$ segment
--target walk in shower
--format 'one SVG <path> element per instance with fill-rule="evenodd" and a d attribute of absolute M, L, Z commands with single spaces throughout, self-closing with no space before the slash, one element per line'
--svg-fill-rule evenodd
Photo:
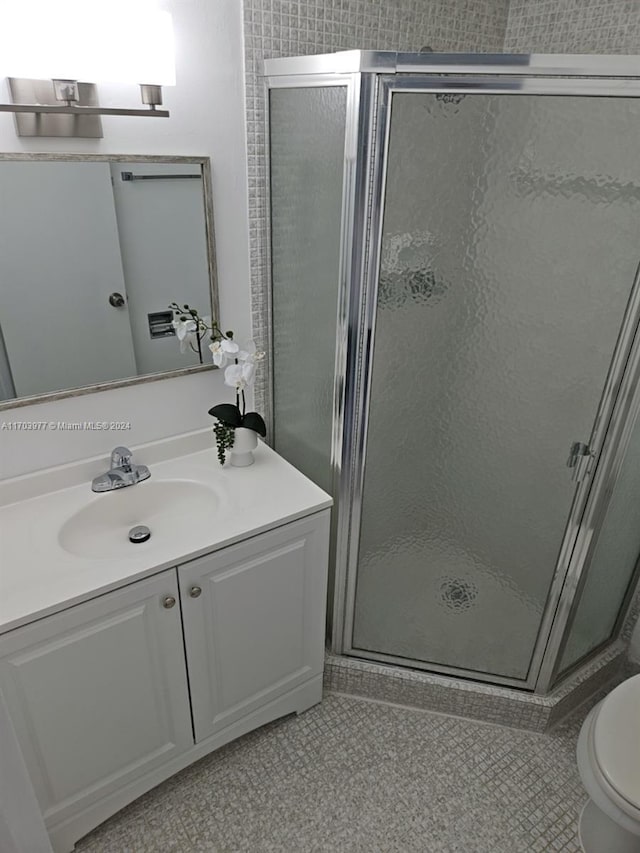
<path fill-rule="evenodd" d="M 439 55 L 351 51 L 336 55 L 267 60 L 271 221 L 273 434 L 275 449 L 335 496 L 332 648 L 339 653 L 546 693 L 568 673 L 616 639 L 632 595 L 640 546 L 640 426 L 634 429 L 640 404 L 640 275 L 640 60 L 628 57 Z"/>

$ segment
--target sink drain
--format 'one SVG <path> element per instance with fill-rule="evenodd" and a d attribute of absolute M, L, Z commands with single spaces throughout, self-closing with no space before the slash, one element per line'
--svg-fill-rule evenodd
<path fill-rule="evenodd" d="M 136 525 L 129 532 L 129 538 L 130 542 L 137 544 L 145 542 L 149 540 L 151 536 L 151 531 L 146 525 Z"/>

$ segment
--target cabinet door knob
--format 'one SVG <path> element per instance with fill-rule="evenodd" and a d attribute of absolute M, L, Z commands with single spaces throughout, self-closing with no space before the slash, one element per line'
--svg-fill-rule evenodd
<path fill-rule="evenodd" d="M 166 595 L 162 600 L 162 606 L 167 609 L 172 608 L 176 603 L 176 598 L 170 595 Z"/>
<path fill-rule="evenodd" d="M 201 595 L 202 591 L 201 587 L 195 585 L 191 587 L 189 591 L 189 595 L 193 598 L 197 598 Z"/>

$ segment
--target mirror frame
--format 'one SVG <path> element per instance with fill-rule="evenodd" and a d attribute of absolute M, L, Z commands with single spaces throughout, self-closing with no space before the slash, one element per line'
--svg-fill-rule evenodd
<path fill-rule="evenodd" d="M 203 197 L 210 294 L 212 315 L 220 322 L 214 224 L 211 162 L 209 156 L 97 154 L 43 153 L 17 153 L 0 153 L 0 161 L 116 162 L 160 163 L 199 165 L 202 171 Z M 0 401 L 0 411 L 89 394 L 121 387 L 162 380 L 195 373 L 217 369 L 213 363 L 209 365 L 195 365 L 183 368 L 87 385 L 74 388 L 15 398 L 10 400 Z"/>

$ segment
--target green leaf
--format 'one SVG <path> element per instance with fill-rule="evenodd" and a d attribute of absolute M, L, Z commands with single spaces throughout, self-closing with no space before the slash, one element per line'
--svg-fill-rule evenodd
<path fill-rule="evenodd" d="M 242 425 L 242 416 L 238 406 L 231 404 L 218 404 L 208 410 L 209 414 L 228 426 L 237 427 Z"/>
<path fill-rule="evenodd" d="M 266 425 L 261 415 L 255 412 L 250 412 L 245 414 L 241 421 L 240 426 L 253 430 L 263 437 L 266 437 Z"/>

